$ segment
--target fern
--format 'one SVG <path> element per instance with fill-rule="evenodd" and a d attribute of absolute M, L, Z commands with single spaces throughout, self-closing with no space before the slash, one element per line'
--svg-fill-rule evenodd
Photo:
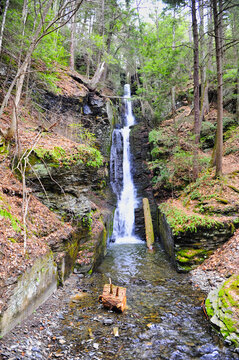
<path fill-rule="evenodd" d="M 0 208 L 0 216 L 4 217 L 5 218 L 10 220 L 11 221 L 11 225 L 14 230 L 14 231 L 19 232 L 21 231 L 22 224 L 20 222 L 17 218 L 8 211 L 6 209 Z"/>

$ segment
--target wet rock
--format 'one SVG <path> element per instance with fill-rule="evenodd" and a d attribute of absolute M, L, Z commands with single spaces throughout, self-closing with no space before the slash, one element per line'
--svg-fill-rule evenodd
<path fill-rule="evenodd" d="M 81 273 L 78 273 L 78 278 L 81 278 L 79 279 L 84 278 L 85 275 Z M 84 290 L 83 289 L 83 291 L 84 291 Z"/>
<path fill-rule="evenodd" d="M 150 145 L 148 141 L 148 131 L 145 125 L 142 122 L 132 127 L 130 137 L 130 147 L 132 155 L 133 163 L 133 177 L 135 186 L 137 190 L 137 195 L 140 199 L 144 198 L 148 198 L 150 205 L 151 214 L 154 227 L 154 233 L 157 234 L 157 208 L 154 200 L 148 168 L 146 164 L 146 161 L 150 160 Z M 142 201 L 139 201 L 136 209 L 135 210 L 135 234 L 143 238 L 145 237 L 144 215 L 143 210 Z"/>
<path fill-rule="evenodd" d="M 115 322 L 110 318 L 106 318 L 104 319 L 103 320 L 103 324 L 106 325 L 111 325 Z"/>
<path fill-rule="evenodd" d="M 146 333 L 142 333 L 138 335 L 139 339 L 142 340 L 150 340 L 152 338 L 152 334 L 149 332 L 144 332 Z"/>
<path fill-rule="evenodd" d="M 216 360 L 220 359 L 220 356 L 218 351 L 214 351 L 214 352 L 210 354 L 206 354 L 201 357 L 200 359 L 203 360 Z"/>
<path fill-rule="evenodd" d="M 170 360 L 190 360 L 190 358 L 186 355 L 178 350 L 174 351 L 170 358 Z"/>
<path fill-rule="evenodd" d="M 177 348 L 181 353 L 186 353 L 184 354 L 189 353 L 192 351 L 186 346 L 184 345 L 178 345 Z"/>
<path fill-rule="evenodd" d="M 211 353 L 218 350 L 218 348 L 211 344 L 204 344 L 206 345 L 202 345 L 198 350 L 199 353 L 202 354 L 206 354 Z"/>
<path fill-rule="evenodd" d="M 33 347 L 32 350 L 34 352 L 39 352 L 40 354 L 41 350 L 39 348 L 35 347 Z"/>
<path fill-rule="evenodd" d="M 85 115 L 93 114 L 92 113 L 92 112 L 90 108 L 86 103 L 83 107 L 83 111 Z"/>

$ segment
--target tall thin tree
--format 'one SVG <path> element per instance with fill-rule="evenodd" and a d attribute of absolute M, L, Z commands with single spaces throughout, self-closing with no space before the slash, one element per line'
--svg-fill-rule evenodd
<path fill-rule="evenodd" d="M 197 22 L 196 5 L 196 0 L 192 0 L 192 22 L 193 32 L 194 54 L 194 70 L 193 74 L 194 84 L 194 131 L 195 141 L 194 156 L 193 175 L 194 179 L 196 179 L 198 175 L 198 147 L 200 136 L 200 132 L 201 128 L 200 123 L 200 117 L 199 94 L 199 51 L 198 28 Z"/>
<path fill-rule="evenodd" d="M 215 44 L 216 50 L 217 77 L 217 129 L 216 134 L 215 153 L 216 177 L 220 177 L 222 174 L 222 166 L 223 144 L 223 71 L 222 64 L 223 48 L 221 35 L 222 33 L 222 13 L 218 11 L 218 7 L 217 0 L 211 0 L 213 9 L 214 25 Z M 219 0 L 219 8 L 222 9 L 222 0 Z"/>

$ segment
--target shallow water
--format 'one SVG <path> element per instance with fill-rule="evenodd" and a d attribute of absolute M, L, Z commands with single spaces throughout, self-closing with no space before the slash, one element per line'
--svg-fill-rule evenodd
<path fill-rule="evenodd" d="M 169 263 L 160 247 L 156 246 L 155 252 L 149 252 L 144 244 L 114 244 L 110 246 L 106 257 L 96 272 L 89 278 L 79 279 L 78 289 L 80 297 L 69 304 L 69 310 L 64 315 L 62 322 L 62 334 L 71 346 L 70 354 L 75 359 L 168 359 L 176 360 L 201 359 L 206 360 L 219 359 L 223 360 L 238 359 L 238 355 L 225 347 L 219 337 L 211 328 L 202 311 L 200 304 L 204 298 L 204 294 L 191 286 L 188 275 L 176 273 Z M 98 297 L 102 291 L 104 283 L 108 283 L 109 276 L 115 285 L 127 287 L 127 309 L 122 315 L 106 310 L 98 302 Z M 114 337 L 113 328 L 118 328 L 119 337 Z"/>

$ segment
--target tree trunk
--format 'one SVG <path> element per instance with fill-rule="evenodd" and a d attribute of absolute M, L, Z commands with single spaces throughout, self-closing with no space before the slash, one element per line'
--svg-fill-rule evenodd
<path fill-rule="evenodd" d="M 235 62 L 237 65 L 236 86 L 236 116 L 238 120 L 239 118 L 239 53 L 238 44 L 235 43 L 234 48 L 235 58 Z M 239 30 L 238 17 L 239 13 L 239 9 L 235 8 L 237 9 L 234 9 L 233 16 L 232 31 L 233 39 L 236 39 Z"/>
<path fill-rule="evenodd" d="M 218 13 L 217 4 L 217 0 L 211 0 L 213 5 L 214 27 L 215 40 L 216 50 L 217 76 L 217 129 L 215 149 L 216 163 L 216 172 L 215 176 L 218 177 L 222 175 L 222 165 L 223 143 L 223 83 L 222 74 L 222 45 L 221 36 L 222 32 L 220 28 L 222 25 L 221 18 L 222 16 Z M 221 2 L 221 0 L 218 1 Z"/>
<path fill-rule="evenodd" d="M 212 6 L 209 7 L 208 18 L 208 30 L 209 34 L 208 39 L 208 68 L 209 72 L 212 72 L 213 70 L 213 64 L 212 66 L 213 60 L 212 62 L 213 56 L 213 22 L 212 18 L 213 18 L 212 10 Z"/>
<path fill-rule="evenodd" d="M 3 36 L 5 25 L 6 17 L 9 4 L 9 0 L 6 0 L 5 8 L 4 10 L 2 22 L 1 26 L 0 39 L 0 54 L 1 52 L 3 38 Z"/>
<path fill-rule="evenodd" d="M 192 34 L 192 25 L 190 15 L 189 16 L 189 26 L 188 31 L 189 39 L 189 43 L 192 44 L 193 43 Z"/>
<path fill-rule="evenodd" d="M 192 22 L 193 30 L 194 52 L 194 72 L 193 76 L 194 82 L 194 124 L 195 146 L 194 150 L 193 171 L 193 175 L 194 181 L 197 177 L 198 175 L 198 147 L 200 135 L 200 121 L 199 116 L 200 118 L 199 101 L 199 60 L 198 37 L 198 33 L 196 13 L 196 0 L 192 0 Z"/>
<path fill-rule="evenodd" d="M 114 21 L 111 21 L 109 25 L 109 31 L 106 42 L 106 49 L 108 54 L 110 53 L 112 37 L 113 35 Z M 103 71 L 102 77 L 102 81 L 105 82 L 107 78 L 109 69 L 107 62 L 105 65 L 104 73 Z"/>
<path fill-rule="evenodd" d="M 18 107 L 20 101 L 22 90 L 23 85 L 25 77 L 26 71 L 30 62 L 32 54 L 36 47 L 39 41 L 45 36 L 51 32 L 56 30 L 55 29 L 51 29 L 52 25 L 56 23 L 59 18 L 61 18 L 61 11 L 65 11 L 61 9 L 59 14 L 51 21 L 46 25 L 42 33 L 42 28 L 45 22 L 46 17 L 51 6 L 54 0 L 48 0 L 48 1 L 43 9 L 42 7 L 41 20 L 36 29 L 34 35 L 27 52 L 24 60 L 21 65 L 19 65 L 17 72 L 8 90 L 8 91 L 3 100 L 0 111 L 0 119 L 4 110 L 4 109 L 8 102 L 15 84 L 16 86 L 16 93 L 14 101 L 15 105 L 13 111 L 12 121 L 9 129 L 6 135 L 5 133 L 6 138 L 10 140 L 15 134 L 16 130 L 16 118 Z M 76 5 L 74 11 L 76 12 L 79 8 L 83 0 L 79 0 Z M 64 24 L 71 19 L 64 21 L 61 28 Z M 74 12 L 70 15 L 73 16 Z"/>
<path fill-rule="evenodd" d="M 175 86 L 172 86 L 171 91 L 171 105 L 173 120 L 174 124 L 175 136 L 176 134 L 176 124 L 175 120 L 176 114 L 176 109 L 175 92 L 176 92 L 175 89 L 176 89 Z M 172 49 L 174 53 L 175 47 L 175 10 L 174 8 L 173 15 L 173 40 Z"/>
<path fill-rule="evenodd" d="M 206 64 L 205 47 L 204 20 L 203 1 L 199 0 L 200 25 L 199 27 L 200 45 L 200 60 L 201 80 L 201 107 L 200 118 L 200 122 L 201 124 L 204 116 L 204 112 L 209 112 L 209 111 L 208 88 L 206 76 Z"/>
<path fill-rule="evenodd" d="M 73 70 L 75 69 L 75 43 L 76 25 L 76 13 L 75 13 L 71 20 L 71 31 L 70 48 L 70 69 Z"/>
<path fill-rule="evenodd" d="M 0 117 L 1 117 L 5 107 L 7 104 L 14 86 L 16 85 L 16 93 L 14 102 L 13 113 L 12 119 L 10 127 L 6 136 L 9 140 L 15 136 L 17 123 L 16 124 L 16 119 L 18 107 L 21 96 L 22 89 L 25 77 L 26 71 L 30 61 L 33 52 L 39 40 L 38 40 L 42 29 L 42 25 L 45 19 L 53 0 L 50 0 L 45 7 L 42 13 L 41 21 L 37 28 L 27 53 L 23 62 L 18 68 L 17 74 L 13 80 L 3 101 L 0 111 Z"/>
<path fill-rule="evenodd" d="M 10 139 L 14 137 L 16 133 L 17 127 L 17 117 L 18 107 L 20 102 L 23 85 L 27 68 L 28 68 L 29 62 L 26 62 L 24 68 L 23 68 L 20 76 L 17 82 L 16 88 L 16 92 L 13 109 L 12 119 L 10 127 L 8 130 L 8 133 L 7 138 Z"/>
<path fill-rule="evenodd" d="M 18 66 L 20 66 L 21 62 L 22 53 L 23 45 L 23 41 L 25 33 L 25 28 L 27 19 L 28 11 L 28 5 L 27 0 L 24 0 L 23 8 L 22 13 L 22 38 L 20 48 L 20 55 L 18 61 Z"/>
<path fill-rule="evenodd" d="M 92 89 L 95 89 L 100 80 L 105 68 L 105 62 L 103 62 L 99 64 L 93 77 L 90 81 L 89 84 L 90 85 Z"/>

